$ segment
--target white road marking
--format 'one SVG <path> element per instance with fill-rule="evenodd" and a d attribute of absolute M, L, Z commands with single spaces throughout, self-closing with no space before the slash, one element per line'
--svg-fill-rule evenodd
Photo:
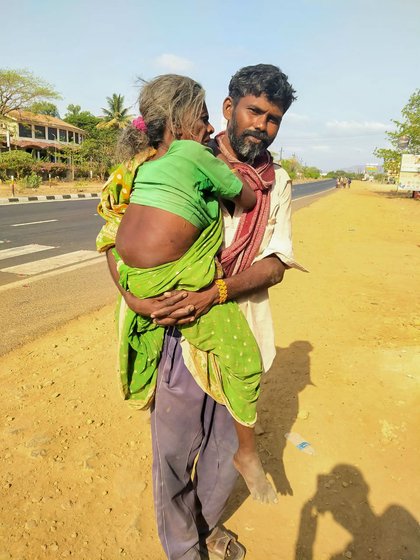
<path fill-rule="evenodd" d="M 36 244 L 30 244 L 28 245 L 22 246 L 5 249 L 0 250 L 0 260 L 16 257 L 32 253 L 48 250 L 57 248 L 53 246 L 47 246 Z"/>
<path fill-rule="evenodd" d="M 95 251 L 83 250 L 73 252 L 48 258 L 2 269 L 1 272 L 29 275 L 29 276 L 42 273 L 57 268 L 84 261 L 98 258 L 100 255 Z"/>
<path fill-rule="evenodd" d="M 56 222 L 59 220 L 57 219 L 49 219 L 51 220 L 38 221 L 25 223 L 11 224 L 11 227 L 17 227 L 31 225 L 48 223 L 52 222 Z"/>
<path fill-rule="evenodd" d="M 0 293 L 1 293 L 10 289 L 28 287 L 34 283 L 48 278 L 67 273 L 77 270 L 84 267 L 94 265 L 94 264 L 98 265 L 102 264 L 96 258 L 91 260 L 72 265 L 67 267 L 54 270 L 32 277 L 30 277 L 5 284 L 0 286 Z M 97 255 L 102 261 L 102 263 L 105 267 L 105 272 L 107 269 L 105 255 L 105 253 Z"/>

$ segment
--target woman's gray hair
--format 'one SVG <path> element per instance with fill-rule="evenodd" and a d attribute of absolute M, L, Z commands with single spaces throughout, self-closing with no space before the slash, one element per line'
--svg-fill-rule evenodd
<path fill-rule="evenodd" d="M 118 140 L 117 153 L 119 159 L 125 161 L 133 157 L 147 147 L 157 148 L 162 141 L 167 126 L 175 138 L 186 132 L 192 132 L 194 123 L 198 120 L 203 109 L 205 98 L 205 92 L 201 85 L 188 77 L 172 74 L 168 74 L 159 76 L 148 82 L 141 80 L 142 86 L 139 97 L 139 109 L 147 128 L 146 132 L 140 131 L 132 125 L 127 126 L 122 132 Z"/>

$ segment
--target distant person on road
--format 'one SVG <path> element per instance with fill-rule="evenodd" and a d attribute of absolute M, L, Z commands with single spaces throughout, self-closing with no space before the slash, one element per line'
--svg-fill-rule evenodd
<path fill-rule="evenodd" d="M 351 183 L 352 181 L 350 177 L 348 178 L 347 179 L 347 188 L 350 188 L 351 187 Z"/>

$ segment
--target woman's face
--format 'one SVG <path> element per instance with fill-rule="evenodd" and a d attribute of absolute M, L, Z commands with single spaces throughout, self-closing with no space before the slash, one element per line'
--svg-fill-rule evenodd
<path fill-rule="evenodd" d="M 209 116 L 206 104 L 204 102 L 203 108 L 199 117 L 196 122 L 192 126 L 192 130 L 185 132 L 181 133 L 180 139 L 187 139 L 196 141 L 202 144 L 207 144 L 210 140 L 210 136 L 214 133 L 214 129 L 209 120 Z"/>

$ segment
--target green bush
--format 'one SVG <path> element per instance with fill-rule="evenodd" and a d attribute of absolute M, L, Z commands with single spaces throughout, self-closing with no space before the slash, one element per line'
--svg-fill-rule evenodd
<path fill-rule="evenodd" d="M 307 178 L 317 179 L 320 177 L 320 173 L 321 173 L 319 169 L 315 167 L 304 167 L 303 169 L 304 177 Z"/>
<path fill-rule="evenodd" d="M 296 179 L 297 173 L 297 167 L 296 162 L 297 161 L 292 158 L 290 159 L 286 159 L 282 160 L 281 164 L 282 166 L 286 171 L 289 175 L 292 180 Z"/>
<path fill-rule="evenodd" d="M 57 162 L 57 163 L 47 161 L 40 159 L 42 160 L 34 160 L 33 165 L 31 171 L 41 176 L 44 181 L 48 180 L 50 175 L 52 177 L 56 177 L 65 178 L 70 168 L 70 166 L 66 163 Z"/>
<path fill-rule="evenodd" d="M 35 189 L 39 187 L 42 181 L 42 178 L 35 173 L 33 171 L 32 173 L 24 178 L 24 183 L 25 187 Z"/>
<path fill-rule="evenodd" d="M 3 179 L 7 180 L 13 175 L 16 179 L 20 179 L 22 176 L 31 172 L 33 168 L 34 160 L 30 154 L 26 152 L 18 150 L 11 150 L 11 151 L 0 153 L 0 174 Z"/>

